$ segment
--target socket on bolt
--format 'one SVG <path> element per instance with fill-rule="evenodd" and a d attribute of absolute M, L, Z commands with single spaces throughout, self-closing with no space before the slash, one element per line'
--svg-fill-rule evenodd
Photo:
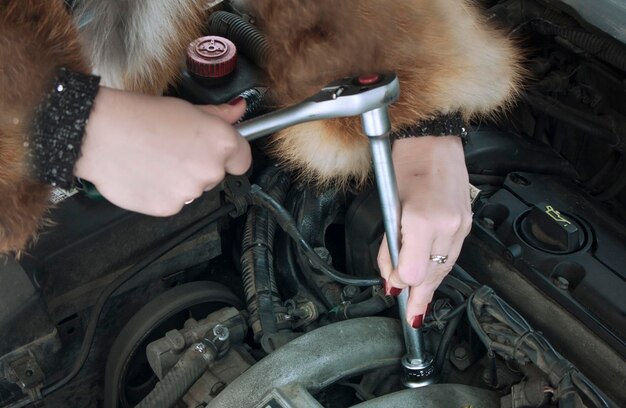
<path fill-rule="evenodd" d="M 411 359 L 406 355 L 402 360 L 403 371 L 402 380 L 403 385 L 408 388 L 417 388 L 433 384 L 438 381 L 438 376 L 435 369 L 433 356 L 428 353 L 424 353 L 423 359 Z"/>

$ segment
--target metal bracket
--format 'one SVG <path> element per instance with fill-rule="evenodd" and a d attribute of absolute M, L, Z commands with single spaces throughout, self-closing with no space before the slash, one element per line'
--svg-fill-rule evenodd
<path fill-rule="evenodd" d="M 235 206 L 235 210 L 230 213 L 231 217 L 235 218 L 245 214 L 250 203 L 249 195 L 251 183 L 246 175 L 235 176 L 231 175 L 227 175 L 223 183 L 223 187 L 227 202 L 231 203 Z"/>
<path fill-rule="evenodd" d="M 45 376 L 40 367 L 32 356 L 24 356 L 9 363 L 9 376 L 11 380 L 21 388 L 24 392 L 29 394 L 32 399 L 37 400 L 41 398 L 41 389 Z"/>

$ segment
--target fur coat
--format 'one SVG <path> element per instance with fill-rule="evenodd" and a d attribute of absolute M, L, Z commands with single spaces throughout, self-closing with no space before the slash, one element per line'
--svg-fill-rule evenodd
<path fill-rule="evenodd" d="M 394 127 L 410 124 L 443 113 L 460 111 L 467 117 L 487 115 L 508 104 L 516 94 L 521 75 L 519 53 L 511 39 L 484 19 L 470 0 L 233 0 L 237 5 L 251 16 L 270 41 L 272 53 L 264 69 L 275 100 L 286 106 L 299 101 L 338 77 L 391 69 L 398 74 L 401 86 L 401 99 L 389 109 Z M 0 0 L 0 252 L 23 250 L 40 227 L 48 205 L 49 188 L 30 177 L 25 159 L 25 142 L 34 109 L 49 88 L 56 68 L 63 67 L 82 72 L 92 72 L 102 77 L 102 85 L 148 93 L 158 94 L 176 79 L 187 44 L 200 34 L 207 14 L 207 0 L 77 0 L 72 14 L 62 0 Z M 359 121 L 350 118 L 303 124 L 283 131 L 274 136 L 270 151 L 287 166 L 297 169 L 303 178 L 323 184 L 359 183 L 367 178 L 370 166 L 368 140 L 361 134 Z"/>

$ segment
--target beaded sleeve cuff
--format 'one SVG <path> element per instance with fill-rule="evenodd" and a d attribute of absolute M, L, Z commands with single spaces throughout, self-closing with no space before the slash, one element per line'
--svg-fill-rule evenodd
<path fill-rule="evenodd" d="M 460 112 L 442 115 L 429 120 L 423 121 L 411 126 L 404 127 L 395 132 L 391 136 L 392 140 L 425 136 L 444 136 L 455 135 L 460 137 L 465 145 L 467 142 L 468 135 L 467 126 Z"/>
<path fill-rule="evenodd" d="M 57 72 L 53 87 L 36 109 L 31 138 L 25 145 L 28 149 L 28 156 L 34 175 L 42 182 L 64 188 L 71 188 L 73 181 L 73 168 L 80 155 L 80 150 L 88 118 L 98 91 L 100 78 L 96 76 L 83 74 L 60 68 Z"/>

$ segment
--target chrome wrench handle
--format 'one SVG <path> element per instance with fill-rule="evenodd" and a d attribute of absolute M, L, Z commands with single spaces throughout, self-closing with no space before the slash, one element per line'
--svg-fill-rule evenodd
<path fill-rule="evenodd" d="M 364 133 L 369 137 L 373 165 L 380 202 L 386 236 L 392 267 L 397 270 L 399 262 L 399 254 L 401 246 L 401 209 L 395 172 L 393 164 L 389 134 L 391 127 L 387 108 L 385 107 L 367 112 L 361 115 Z M 434 383 L 437 379 L 432 356 L 426 350 L 422 328 L 415 329 L 409 325 L 406 319 L 406 313 L 409 294 L 409 288 L 404 288 L 397 299 L 402 324 L 406 350 L 406 355 L 402 358 L 403 372 L 402 380 L 405 387 L 416 388 Z"/>

